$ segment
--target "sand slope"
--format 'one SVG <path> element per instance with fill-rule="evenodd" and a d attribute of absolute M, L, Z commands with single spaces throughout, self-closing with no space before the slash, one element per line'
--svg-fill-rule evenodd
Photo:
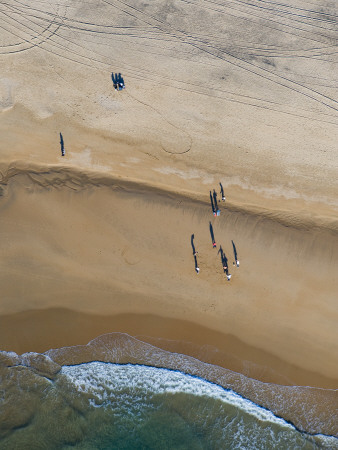
<path fill-rule="evenodd" d="M 20 172 L 8 179 L 1 202 L 2 216 L 1 230 L 3 241 L 1 278 L 2 292 L 1 313 L 5 314 L 37 309 L 63 308 L 91 314 L 115 315 L 125 313 L 151 314 L 190 321 L 216 331 L 234 336 L 245 343 L 294 365 L 333 379 L 337 372 L 337 360 L 329 356 L 337 352 L 336 309 L 337 282 L 336 277 L 338 236 L 336 232 L 317 227 L 296 229 L 263 216 L 228 210 L 222 205 L 221 217 L 213 218 L 207 194 L 204 203 L 131 183 L 70 171 L 50 168 Z M 212 223 L 217 244 L 222 246 L 228 258 L 230 271 L 233 275 L 230 283 L 226 281 L 218 251 L 212 247 L 208 223 Z M 191 243 L 191 233 L 194 233 L 200 273 L 195 274 Z M 232 239 L 236 246 L 241 264 L 239 269 L 232 266 L 233 256 Z M 47 350 L 46 345 L 40 343 L 39 350 Z M 135 333 L 149 334 L 145 328 Z M 87 339 L 93 336 L 89 326 Z M 50 336 L 47 340 L 49 346 L 53 340 Z"/>

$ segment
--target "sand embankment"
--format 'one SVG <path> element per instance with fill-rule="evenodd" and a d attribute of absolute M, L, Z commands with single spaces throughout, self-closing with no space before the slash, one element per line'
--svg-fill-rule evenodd
<path fill-rule="evenodd" d="M 249 213 L 237 206 L 236 210 L 223 206 L 220 218 L 212 217 L 207 191 L 202 199 L 194 199 L 187 196 L 103 175 L 57 167 L 15 167 L 13 163 L 2 184 L 1 215 L 2 256 L 0 281 L 2 288 L 0 340 L 2 350 L 29 351 L 44 351 L 52 347 L 86 343 L 97 335 L 113 330 L 148 336 L 145 340 L 173 351 L 183 351 L 261 380 L 291 384 L 301 384 L 335 388 L 337 369 L 337 314 L 336 309 L 337 281 L 336 277 L 338 240 L 337 230 L 307 223 L 294 226 L 281 223 L 278 217 Z M 226 281 L 217 249 L 212 247 L 209 231 L 209 220 L 213 225 L 217 244 L 222 246 L 229 260 L 230 271 L 233 275 L 230 283 Z M 193 232 L 201 274 L 195 274 L 191 243 Z M 233 267 L 232 239 L 236 245 L 241 264 L 239 269 Z M 205 344 L 219 349 L 219 353 L 205 350 Z M 182 342 L 159 342 L 159 337 Z"/>

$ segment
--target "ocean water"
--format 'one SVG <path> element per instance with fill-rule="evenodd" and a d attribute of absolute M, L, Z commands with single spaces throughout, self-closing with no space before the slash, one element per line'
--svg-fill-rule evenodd
<path fill-rule="evenodd" d="M 334 437 L 302 430 L 283 418 L 239 394 L 198 376 L 171 369 L 138 364 L 96 361 L 60 365 L 56 360 L 61 358 L 78 357 L 80 350 L 82 359 L 86 358 L 82 347 L 51 351 L 52 359 L 49 355 L 31 354 L 19 355 L 3 352 L 0 356 L 0 449 L 220 449 L 295 449 L 338 448 L 338 440 Z M 109 350 L 118 350 L 119 357 L 131 359 L 130 344 L 134 342 L 136 349 L 142 348 L 147 354 L 152 349 L 147 344 L 141 345 L 130 337 L 124 339 L 129 345 L 117 349 L 117 342 L 121 344 L 121 336 Z M 103 344 L 102 340 L 96 340 L 94 348 Z M 190 359 L 181 354 L 183 360 Z M 172 354 L 175 359 L 181 355 Z"/>

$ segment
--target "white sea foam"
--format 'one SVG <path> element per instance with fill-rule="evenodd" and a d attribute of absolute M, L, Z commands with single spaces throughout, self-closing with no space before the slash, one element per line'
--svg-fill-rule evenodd
<path fill-rule="evenodd" d="M 78 392 L 90 394 L 95 397 L 97 406 L 110 400 L 110 392 L 115 394 L 127 390 L 134 391 L 137 396 L 144 391 L 147 395 L 184 393 L 196 396 L 212 398 L 233 406 L 252 416 L 262 422 L 270 422 L 286 429 L 296 430 L 292 425 L 265 409 L 244 398 L 230 390 L 226 390 L 219 386 L 204 380 L 172 370 L 129 364 L 124 365 L 96 362 L 92 362 L 74 366 L 63 366 L 61 373 L 75 386 Z"/>

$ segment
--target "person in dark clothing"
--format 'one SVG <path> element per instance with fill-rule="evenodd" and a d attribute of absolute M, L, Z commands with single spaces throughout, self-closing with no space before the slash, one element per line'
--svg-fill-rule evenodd
<path fill-rule="evenodd" d="M 220 184 L 221 192 L 220 190 L 222 201 L 225 201 L 226 197 L 225 199 L 224 191 L 223 187 L 221 183 L 218 184 Z"/>
<path fill-rule="evenodd" d="M 63 137 L 60 131 L 59 135 L 60 133 L 60 140 L 61 152 L 61 156 L 65 156 L 65 152 L 64 143 Z"/>

